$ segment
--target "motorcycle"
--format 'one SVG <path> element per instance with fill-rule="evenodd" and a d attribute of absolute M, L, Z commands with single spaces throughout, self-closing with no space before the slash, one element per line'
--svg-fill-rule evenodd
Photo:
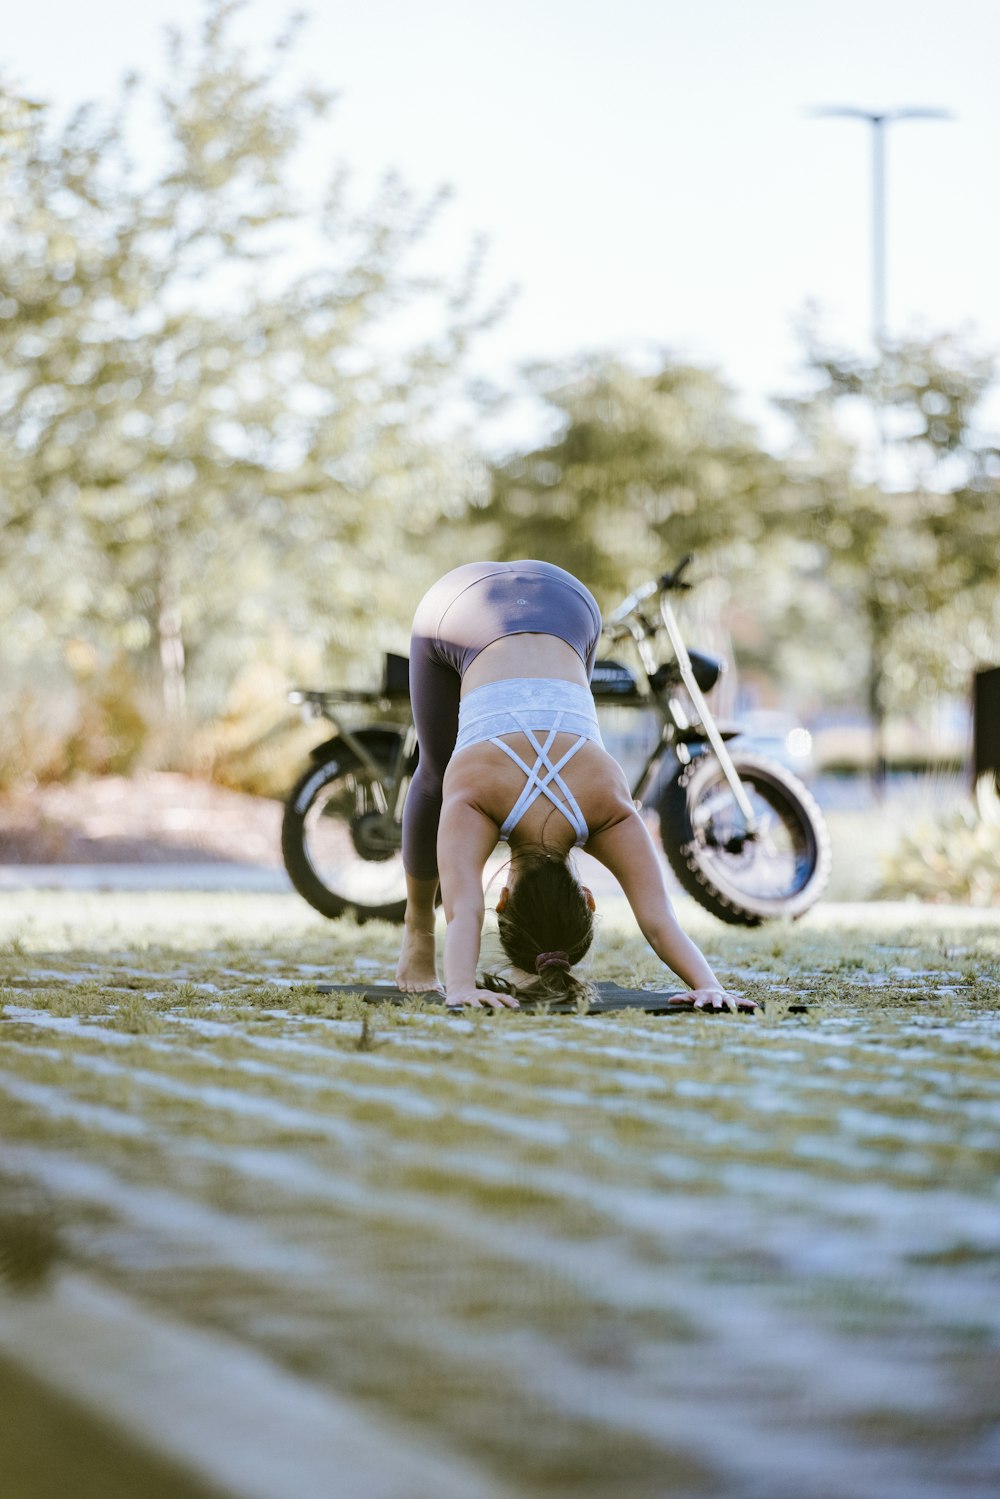
<path fill-rule="evenodd" d="M 596 662 L 591 687 L 597 704 L 655 711 L 661 731 L 631 789 L 638 807 L 650 796 L 664 853 L 682 888 L 724 922 L 752 927 L 770 919 L 798 919 L 820 897 L 830 874 L 830 841 L 820 809 L 805 785 L 781 764 L 739 746 L 740 727 L 718 725 L 705 699 L 727 666 L 723 658 L 686 647 L 669 597 L 692 587 L 682 577 L 692 559 L 687 556 L 673 571 L 639 587 L 604 621 L 603 635 L 610 644 L 630 640 L 641 670 L 609 657 Z M 389 653 L 381 688 L 373 692 L 294 688 L 288 698 L 307 719 L 326 718 L 338 732 L 312 749 L 310 762 L 288 795 L 282 825 L 282 858 L 295 889 L 322 915 L 403 921 L 406 889 L 401 860 L 402 810 L 419 753 L 409 713 L 408 661 Z M 350 728 L 347 709 L 361 706 L 404 719 Z"/>

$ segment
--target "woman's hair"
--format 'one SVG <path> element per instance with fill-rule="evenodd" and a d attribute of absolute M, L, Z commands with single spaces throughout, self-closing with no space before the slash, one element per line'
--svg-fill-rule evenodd
<path fill-rule="evenodd" d="M 529 1004 L 550 1001 L 586 1001 L 594 989 L 569 971 L 573 965 L 581 961 L 591 946 L 594 927 L 592 906 L 566 861 L 541 853 L 527 856 L 497 917 L 500 943 L 513 966 L 537 976 L 531 984 L 514 989 L 521 1003 Z M 485 976 L 487 987 L 511 989 L 501 978 Z"/>

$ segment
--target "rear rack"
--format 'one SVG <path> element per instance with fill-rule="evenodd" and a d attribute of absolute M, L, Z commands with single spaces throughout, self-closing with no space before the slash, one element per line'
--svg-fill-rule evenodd
<path fill-rule="evenodd" d="M 288 701 L 294 705 L 311 710 L 316 717 L 324 713 L 327 706 L 353 704 L 373 706 L 396 702 L 405 702 L 409 700 L 409 667 L 408 658 L 394 653 L 385 653 L 382 689 L 340 689 L 334 688 L 314 689 L 295 687 L 288 692 Z"/>

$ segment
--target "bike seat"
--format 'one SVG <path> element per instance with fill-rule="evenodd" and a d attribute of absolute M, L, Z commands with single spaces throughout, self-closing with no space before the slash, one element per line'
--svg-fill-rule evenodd
<path fill-rule="evenodd" d="M 706 742 L 708 737 L 704 726 L 700 724 L 694 724 L 682 730 L 677 730 L 674 737 L 676 742 L 689 745 Z M 737 737 L 745 731 L 741 726 L 732 724 L 724 725 L 717 725 L 721 738 L 726 741 Z"/>
<path fill-rule="evenodd" d="M 392 653 L 386 653 L 384 660 L 383 695 L 387 698 L 400 699 L 408 699 L 410 695 L 409 682 L 409 665 L 407 657 Z"/>
<path fill-rule="evenodd" d="M 603 659 L 596 662 L 593 669 L 591 684 L 592 694 L 597 701 L 636 702 L 646 701 L 634 674 L 626 665 L 612 659 Z"/>

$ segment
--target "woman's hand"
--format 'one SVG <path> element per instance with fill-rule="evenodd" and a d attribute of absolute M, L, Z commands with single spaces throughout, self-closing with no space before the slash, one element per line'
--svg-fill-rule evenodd
<path fill-rule="evenodd" d="M 752 1012 L 757 1009 L 757 1002 L 736 991 L 729 991 L 718 988 L 698 988 L 685 994 L 684 999 L 689 1001 L 693 1000 L 695 1009 L 716 1012 L 726 1011 L 733 1012 L 739 1011 Z"/>
<path fill-rule="evenodd" d="M 449 990 L 446 997 L 446 1007 L 455 1009 L 467 1007 L 473 1008 L 480 1007 L 497 1009 L 503 1007 L 519 1009 L 519 1001 L 515 996 L 469 986 Z"/>

